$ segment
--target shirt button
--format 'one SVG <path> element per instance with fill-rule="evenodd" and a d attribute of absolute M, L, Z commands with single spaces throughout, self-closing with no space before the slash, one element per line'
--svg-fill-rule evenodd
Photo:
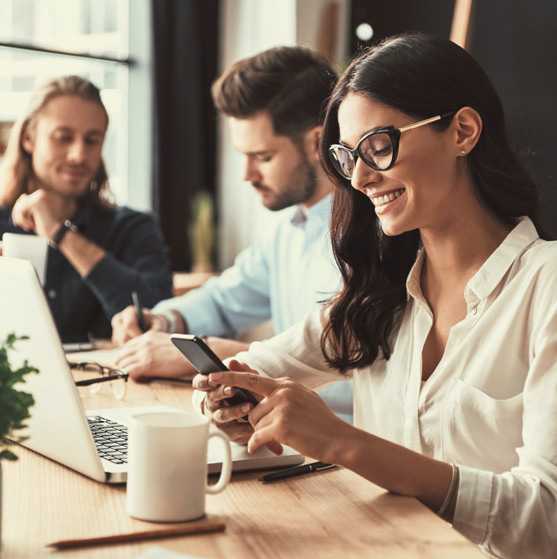
<path fill-rule="evenodd" d="M 477 305 L 475 306 L 471 309 L 471 314 L 475 316 L 477 314 L 478 310 Z"/>
<path fill-rule="evenodd" d="M 48 297 L 51 299 L 55 299 L 56 297 L 56 291 L 54 289 L 50 289 L 48 292 Z"/>

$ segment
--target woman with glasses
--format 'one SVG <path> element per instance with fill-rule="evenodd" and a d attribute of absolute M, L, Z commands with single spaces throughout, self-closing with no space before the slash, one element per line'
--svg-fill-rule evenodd
<path fill-rule="evenodd" d="M 324 311 L 318 310 L 303 323 L 266 342 L 256 343 L 229 365 L 238 372 L 195 377 L 194 385 L 206 394 L 201 407 L 237 440 L 247 442 L 250 452 L 266 444 L 278 452 L 284 443 L 313 458 L 342 465 L 394 493 L 416 497 L 493 556 L 508 558 L 555 557 L 557 538 L 557 244 L 545 240 L 537 219 L 537 190 L 508 145 L 501 102 L 484 72 L 468 53 L 449 41 L 418 35 L 393 37 L 363 53 L 346 69 L 330 99 L 322 139 L 323 164 L 337 182 L 332 222 L 332 242 L 345 285 Z M 310 388 L 331 380 L 334 371 L 353 376 L 355 427 L 338 420 Z M 261 400 L 257 406 L 226 407 L 222 403 L 236 387 L 252 390 Z M 249 409 L 249 424 L 238 421 Z"/>
<path fill-rule="evenodd" d="M 107 170 L 101 156 L 108 125 L 108 115 L 97 87 L 86 79 L 76 76 L 66 76 L 49 82 L 35 91 L 28 109 L 13 127 L 0 172 L 0 236 L 5 232 L 38 235 L 49 242 L 44 289 L 60 335 L 64 342 L 87 340 L 90 335 L 97 338 L 111 338 L 111 318 L 131 303 L 131 292 L 137 292 L 145 306 L 150 307 L 171 295 L 171 277 L 166 257 L 166 250 L 158 227 L 151 216 L 114 204 L 111 200 Z"/>

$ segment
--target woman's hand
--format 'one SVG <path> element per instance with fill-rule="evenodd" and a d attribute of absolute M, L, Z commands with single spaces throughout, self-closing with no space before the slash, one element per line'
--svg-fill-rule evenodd
<path fill-rule="evenodd" d="M 250 423 L 243 420 L 253 408 L 253 404 L 247 403 L 234 406 L 230 406 L 227 401 L 235 392 L 232 387 L 210 382 L 207 375 L 197 374 L 191 383 L 195 389 L 207 393 L 203 405 L 203 413 L 207 416 L 222 430 L 226 433 L 231 440 L 239 444 L 246 444 L 254 432 Z M 257 372 L 235 360 L 231 360 L 228 367 L 239 374 L 251 373 L 257 376 Z M 266 446 L 276 454 L 282 454 L 282 446 L 275 441 Z"/>
<path fill-rule="evenodd" d="M 227 396 L 227 389 L 235 387 L 247 390 L 261 398 L 260 403 L 251 410 L 248 415 L 253 432 L 248 441 L 248 452 L 252 453 L 262 446 L 286 444 L 304 455 L 326 462 L 334 462 L 335 450 L 335 442 L 341 440 L 345 431 L 353 427 L 338 418 L 315 392 L 287 378 L 275 379 L 261 376 L 253 372 L 242 372 L 230 371 L 210 374 L 208 380 L 211 385 L 221 385 L 216 389 L 217 393 L 212 400 Z M 231 412 L 237 421 L 239 412 Z"/>
<path fill-rule="evenodd" d="M 206 393 L 202 411 L 207 416 L 222 430 L 226 433 L 231 440 L 240 444 L 246 444 L 253 432 L 251 425 L 243 419 L 254 406 L 249 403 L 233 406 L 228 405 L 227 399 L 231 398 L 234 394 L 234 389 L 228 386 L 211 383 L 208 375 L 198 374 L 192 380 L 193 388 Z M 229 363 L 230 369 L 240 372 L 244 371 L 256 373 L 247 367 L 234 360 Z"/>

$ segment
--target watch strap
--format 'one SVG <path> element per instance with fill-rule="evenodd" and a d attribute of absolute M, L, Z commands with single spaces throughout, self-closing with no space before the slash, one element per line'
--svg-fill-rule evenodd
<path fill-rule="evenodd" d="M 78 232 L 78 228 L 73 222 L 68 219 L 66 219 L 60 226 L 56 232 L 53 236 L 49 241 L 49 245 L 54 248 L 58 249 L 59 245 L 68 231 Z"/>

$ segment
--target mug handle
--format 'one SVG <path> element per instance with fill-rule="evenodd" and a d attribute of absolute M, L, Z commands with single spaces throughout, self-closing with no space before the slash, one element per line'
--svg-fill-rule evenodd
<path fill-rule="evenodd" d="M 218 437 L 223 441 L 223 445 L 225 449 L 225 458 L 223 462 L 221 473 L 219 479 L 216 483 L 211 485 L 207 484 L 206 487 L 206 492 L 210 494 L 215 494 L 221 492 L 226 486 L 230 480 L 232 467 L 231 447 L 229 439 L 227 435 L 221 431 L 216 430 L 209 433 L 208 439 L 214 437 Z"/>

